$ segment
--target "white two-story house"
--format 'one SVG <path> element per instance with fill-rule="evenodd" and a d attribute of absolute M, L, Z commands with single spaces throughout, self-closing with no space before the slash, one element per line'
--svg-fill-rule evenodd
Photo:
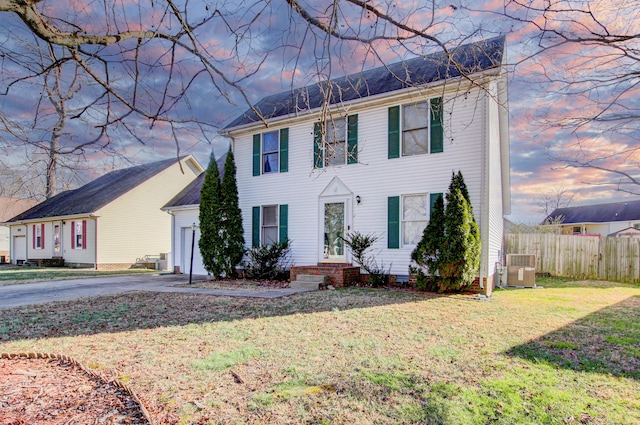
<path fill-rule="evenodd" d="M 352 231 L 379 237 L 372 251 L 380 265 L 399 278 L 409 275 L 410 255 L 429 220 L 431 207 L 438 195 L 446 193 L 453 172 L 461 171 L 468 187 L 475 216 L 481 230 L 482 258 L 478 284 L 486 292 L 490 292 L 501 257 L 503 230 L 503 216 L 510 213 L 509 150 L 506 71 L 503 66 L 505 39 L 501 37 L 460 46 L 448 58 L 441 53 L 416 58 L 302 88 L 265 97 L 225 127 L 223 133 L 231 138 L 237 166 L 237 180 L 246 241 L 254 246 L 290 239 L 294 266 L 301 269 L 349 266 L 352 261 L 341 237 Z"/>

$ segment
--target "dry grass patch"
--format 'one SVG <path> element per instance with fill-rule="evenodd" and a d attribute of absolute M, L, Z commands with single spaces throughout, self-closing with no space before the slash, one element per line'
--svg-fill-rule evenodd
<path fill-rule="evenodd" d="M 158 273 L 155 270 L 141 269 L 115 270 L 111 271 L 101 271 L 90 269 L 76 269 L 60 267 L 55 268 L 51 267 L 19 266 L 2 266 L 0 269 L 0 286 L 37 282 L 41 281 L 80 278 L 100 276 L 109 276 L 127 274 Z"/>
<path fill-rule="evenodd" d="M 272 281 L 256 281 L 250 280 L 238 279 L 236 280 L 209 280 L 194 282 L 191 284 L 175 285 L 178 286 L 188 288 L 200 288 L 211 289 L 230 290 L 253 291 L 262 291 L 277 288 L 284 288 L 289 287 L 288 282 Z"/>
<path fill-rule="evenodd" d="M 0 311 L 0 351 L 63 352 L 102 373 L 107 373 L 131 385 L 157 418 L 178 418 L 179 423 L 317 424 L 480 423 L 591 423 L 596 424 L 640 423 L 639 378 L 634 372 L 639 357 L 632 354 L 640 349 L 640 336 L 631 324 L 640 322 L 640 288 L 622 285 L 600 288 L 590 283 L 570 287 L 496 292 L 491 301 L 480 301 L 468 296 L 441 296 L 359 289 L 313 292 L 272 300 L 157 293 L 134 293 Z M 602 358 L 595 369 L 589 363 L 567 362 L 571 352 Z"/>

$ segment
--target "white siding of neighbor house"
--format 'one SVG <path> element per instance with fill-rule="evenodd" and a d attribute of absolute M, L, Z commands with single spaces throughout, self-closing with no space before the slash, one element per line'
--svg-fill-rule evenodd
<path fill-rule="evenodd" d="M 75 263 L 96 265 L 96 217 L 79 217 L 74 219 L 69 219 L 63 220 L 61 238 L 63 256 L 66 263 L 76 264 Z M 86 220 L 86 233 L 83 237 L 86 239 L 85 248 L 72 248 L 72 222 L 77 222 Z M 48 254 L 48 258 L 51 258 L 53 254 L 53 237 L 52 235 L 53 223 L 51 223 L 50 232 L 47 240 L 49 243 Z"/>
<path fill-rule="evenodd" d="M 79 263 L 93 265 L 95 264 L 95 218 L 86 217 L 81 217 L 61 219 L 56 219 L 52 221 L 36 221 L 25 224 L 14 225 L 10 226 L 12 238 L 25 236 L 26 246 L 26 259 L 23 252 L 13 254 L 12 262 L 15 263 L 16 259 L 30 260 L 49 259 L 55 256 L 63 256 L 66 262 L 73 263 Z M 72 237 L 71 223 L 74 221 L 81 221 L 86 219 L 86 248 L 80 249 L 72 249 L 71 241 Z M 39 226 L 44 224 L 44 248 L 34 248 L 33 236 L 34 226 Z M 60 240 L 61 245 L 60 253 L 54 253 L 54 249 L 53 232 L 54 224 L 59 224 L 61 227 Z"/>
<path fill-rule="evenodd" d="M 182 160 L 182 168 L 176 163 L 133 189 L 99 210 L 95 214 L 98 218 L 97 233 L 98 237 L 97 256 L 98 264 L 110 264 L 135 263 L 137 259 L 150 255 L 157 256 L 163 253 L 171 255 L 171 216 L 160 209 L 196 177 L 200 170 L 196 167 L 185 162 L 194 160 L 189 157 Z M 171 259 L 167 259 L 167 264 L 172 264 Z"/>
<path fill-rule="evenodd" d="M 373 249 L 377 259 L 393 274 L 407 275 L 410 255 L 415 246 L 403 246 L 399 249 L 387 249 L 387 197 L 413 194 L 446 193 L 453 172 L 462 171 L 470 194 L 476 219 L 480 225 L 483 238 L 488 237 L 489 219 L 484 225 L 483 214 L 493 214 L 493 223 L 501 216 L 501 199 L 490 209 L 481 208 L 481 202 L 489 197 L 500 196 L 495 187 L 483 194 L 486 182 L 500 187 L 493 172 L 488 179 L 484 173 L 499 167 L 499 162 L 483 165 L 486 155 L 493 155 L 494 142 L 485 150 L 488 136 L 495 137 L 495 130 L 488 131 L 486 123 L 489 98 L 483 90 L 474 87 L 467 91 L 456 86 L 456 91 L 444 94 L 444 152 L 391 159 L 387 158 L 388 107 L 410 103 L 442 95 L 442 88 L 425 97 L 414 94 L 401 100 L 378 101 L 376 105 L 363 107 L 354 102 L 349 113 L 358 113 L 358 164 L 313 169 L 313 115 L 298 119 L 294 124 L 271 124 L 269 131 L 289 127 L 288 172 L 252 176 L 252 135 L 265 129 L 234 134 L 234 151 L 237 167 L 237 177 L 246 244 L 251 245 L 252 207 L 261 205 L 288 204 L 288 234 L 292 244 L 292 252 L 295 265 L 314 265 L 321 260 L 321 230 L 320 195 L 335 178 L 339 179 L 351 194 L 351 229 L 366 234 L 372 233 L 380 237 Z M 489 250 L 496 251 L 497 239 L 501 239 L 501 234 L 490 237 Z M 484 254 L 485 270 L 498 253 L 492 252 L 490 256 Z M 361 204 L 356 203 L 355 196 L 361 196 Z M 499 231 L 502 227 L 494 224 L 494 230 Z"/>
<path fill-rule="evenodd" d="M 188 274 L 191 266 L 190 262 L 191 258 L 191 246 L 192 224 L 199 226 L 199 208 L 196 206 L 192 206 L 182 209 L 172 209 L 173 219 L 173 265 L 179 267 L 182 273 Z M 198 243 L 200 236 L 200 230 L 197 226 L 195 234 L 195 239 L 193 257 L 193 274 L 207 275 L 207 272 L 203 265 Z"/>

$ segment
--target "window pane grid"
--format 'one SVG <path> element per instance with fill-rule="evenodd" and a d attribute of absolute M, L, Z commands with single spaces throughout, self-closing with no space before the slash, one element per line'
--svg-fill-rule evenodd
<path fill-rule="evenodd" d="M 426 101 L 421 103 L 410 105 L 404 105 L 402 109 L 402 155 L 404 156 L 428 153 L 429 149 L 429 105 Z"/>
<path fill-rule="evenodd" d="M 270 246 L 278 242 L 278 219 L 277 206 L 273 205 L 274 206 L 262 206 L 262 240 L 263 245 Z"/>
<path fill-rule="evenodd" d="M 279 168 L 278 164 L 279 160 L 279 132 L 277 131 L 267 132 L 262 134 L 262 159 L 263 173 L 277 172 Z"/>
<path fill-rule="evenodd" d="M 403 245 L 415 245 L 420 241 L 423 231 L 427 224 L 428 220 L 428 199 L 425 193 L 420 195 L 407 195 L 402 197 L 402 241 Z"/>
<path fill-rule="evenodd" d="M 324 140 L 324 151 L 325 165 L 342 165 L 346 163 L 346 120 L 341 118 L 334 121 L 326 122 L 326 134 Z"/>

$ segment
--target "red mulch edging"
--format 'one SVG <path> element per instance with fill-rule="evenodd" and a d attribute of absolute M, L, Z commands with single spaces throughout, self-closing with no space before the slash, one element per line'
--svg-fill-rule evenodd
<path fill-rule="evenodd" d="M 25 353 L 13 354 L 1 353 L 0 361 L 0 425 L 23 425 L 36 423 L 40 425 L 69 424 L 120 424 L 155 425 L 147 410 L 133 390 L 117 380 L 108 380 L 88 369 L 69 356 L 40 353 Z"/>

